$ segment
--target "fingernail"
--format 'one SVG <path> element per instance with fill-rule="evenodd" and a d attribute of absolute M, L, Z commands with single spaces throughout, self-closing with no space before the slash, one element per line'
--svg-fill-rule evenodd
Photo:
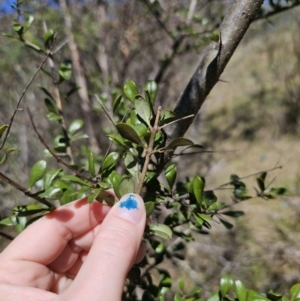
<path fill-rule="evenodd" d="M 117 215 L 122 218 L 131 222 L 137 224 L 141 221 L 142 218 L 145 213 L 144 204 L 142 199 L 139 195 L 131 193 L 123 196 L 120 200 L 116 205 L 117 206 L 116 211 L 116 215 Z"/>

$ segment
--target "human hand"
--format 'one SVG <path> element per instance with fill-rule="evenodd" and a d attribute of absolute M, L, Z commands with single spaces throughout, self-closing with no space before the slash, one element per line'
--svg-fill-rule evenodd
<path fill-rule="evenodd" d="M 144 257 L 145 247 L 141 242 L 145 226 L 146 216 L 143 200 L 137 194 L 127 194 L 117 203 L 112 208 L 95 201 L 89 204 L 86 199 L 79 200 L 60 207 L 37 221 L 24 230 L 0 255 L 0 292 L 1 300 L 10 301 L 22 300 L 23 301 L 70 300 L 74 301 L 93 300 L 117 301 L 121 300 L 124 283 L 128 272 L 134 263 L 139 261 Z"/>

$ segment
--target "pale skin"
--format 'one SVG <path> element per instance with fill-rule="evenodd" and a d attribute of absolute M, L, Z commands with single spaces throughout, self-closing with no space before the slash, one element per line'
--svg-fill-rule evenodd
<path fill-rule="evenodd" d="M 145 253 L 145 245 L 141 243 L 146 221 L 146 214 L 142 199 L 138 195 L 134 195 L 138 209 L 128 210 L 117 203 L 112 208 L 95 201 L 90 205 L 85 198 L 60 207 L 31 225 L 18 236 L 0 255 L 0 292 L 1 300 L 12 301 L 44 301 L 48 300 L 63 301 L 101 300 L 120 301 L 127 274 L 133 264 L 141 260 Z"/>

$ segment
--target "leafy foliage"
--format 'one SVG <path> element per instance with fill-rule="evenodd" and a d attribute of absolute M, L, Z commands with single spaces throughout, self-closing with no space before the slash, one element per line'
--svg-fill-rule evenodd
<path fill-rule="evenodd" d="M 107 137 L 113 143 L 104 156 L 96 156 L 91 148 L 85 149 L 82 162 L 75 164 L 71 146 L 77 141 L 88 137 L 84 130 L 84 121 L 79 118 L 73 119 L 67 127 L 63 114 L 62 99 L 66 100 L 71 94 L 76 93 L 79 87 L 73 85 L 70 91 L 63 86 L 71 83 L 73 71 L 71 60 L 63 60 L 58 65 L 56 75 L 45 68 L 41 69 L 52 81 L 54 88 L 40 86 L 41 91 L 45 94 L 44 102 L 48 120 L 56 127 L 60 129 L 60 133 L 53 138 L 53 146 L 49 146 L 40 134 L 30 113 L 32 126 L 45 148 L 45 157 L 34 164 L 31 169 L 27 188 L 23 188 L 10 181 L 6 181 L 36 201 L 13 208 L 12 215 L 1 220 L 0 225 L 16 227 L 20 231 L 37 219 L 55 209 L 55 203 L 65 204 L 83 197 L 88 197 L 88 202 L 99 201 L 111 206 L 126 193 L 134 192 L 142 195 L 145 201 L 147 216 L 161 216 L 145 229 L 145 236 L 149 242 L 147 256 L 138 267 L 145 271 L 138 277 L 132 276 L 124 290 L 123 300 L 136 300 L 135 288 L 138 284 L 143 290 L 142 300 L 169 300 L 171 295 L 174 301 L 203 300 L 201 296 L 202 288 L 197 286 L 189 290 L 183 278 L 178 279 L 176 292 L 171 290 L 173 281 L 170 272 L 161 268 L 160 264 L 169 260 L 185 258 L 184 250 L 187 244 L 195 239 L 195 234 L 207 233 L 215 222 L 223 224 L 228 230 L 234 226 L 233 219 L 242 216 L 244 212 L 229 208 L 238 203 L 256 197 L 271 199 L 286 192 L 284 188 L 269 188 L 266 182 L 267 172 L 258 173 L 255 195 L 251 195 L 243 179 L 236 175 L 231 175 L 229 182 L 213 190 L 205 188 L 205 178 L 201 175 L 195 175 L 192 179 L 188 178 L 183 182 L 177 181 L 177 168 L 175 163 L 169 163 L 167 158 L 172 158 L 175 149 L 185 147 L 197 150 L 203 147 L 182 136 L 169 141 L 164 128 L 180 120 L 175 113 L 156 104 L 158 89 L 157 83 L 152 80 L 147 81 L 144 87 L 144 91 L 140 93 L 136 83 L 131 80 L 126 81 L 123 88 L 114 99 L 112 109 L 114 116 L 107 114 L 114 126 L 107 130 Z M 271 291 L 265 296 L 246 288 L 242 282 L 229 275 L 222 275 L 220 283 L 220 289 L 209 296 L 208 300 L 292 300 L 299 299 L 299 284 L 291 288 L 289 298 Z M 16 20 L 12 26 L 14 34 L 5 34 L 9 38 L 14 39 L 39 54 L 55 56 L 54 50 L 56 34 L 53 30 L 46 31 L 43 36 L 43 44 L 27 40 L 34 18 L 30 15 L 24 24 Z M 219 202 L 216 190 L 229 187 L 232 194 L 229 202 Z M 18 149 L 8 148 L 1 152 L 0 165 L 9 160 L 9 154 Z M 47 170 L 52 158 L 65 167 Z M 0 140 L 4 136 L 10 125 L 5 124 L 0 126 Z M 113 199 L 105 193 L 109 189 L 113 189 L 117 198 Z M 158 272 L 160 281 L 155 281 L 152 271 Z M 209 38 L 219 40 L 219 35 L 215 33 Z M 164 182 L 158 178 L 161 174 L 166 178 Z M 166 213 L 161 215 L 162 207 Z"/>

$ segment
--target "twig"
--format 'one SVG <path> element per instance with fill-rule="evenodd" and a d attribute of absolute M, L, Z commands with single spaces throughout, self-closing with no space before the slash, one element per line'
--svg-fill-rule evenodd
<path fill-rule="evenodd" d="M 66 152 L 70 160 L 70 164 L 73 165 L 74 161 L 71 147 L 70 142 L 70 138 L 67 130 L 66 123 L 64 118 L 63 109 L 60 93 L 56 76 L 55 75 L 55 68 L 53 55 L 51 55 L 49 61 L 48 59 L 48 64 L 51 70 L 54 86 L 54 99 L 56 103 L 56 106 L 58 110 L 59 117 L 60 117 L 58 121 L 62 129 L 64 140 L 65 138 L 66 148 Z M 47 32 L 47 25 L 45 21 L 43 23 L 44 31 Z M 56 37 L 54 34 L 54 40 L 51 48 L 53 48 L 53 46 L 55 42 Z M 52 54 L 52 50 L 47 50 L 50 51 Z"/>
<path fill-rule="evenodd" d="M 69 169 L 76 174 L 76 176 L 80 178 L 88 181 L 94 184 L 98 183 L 97 182 L 83 175 L 75 169 L 65 162 L 60 158 L 52 151 L 48 145 L 44 140 L 38 131 L 36 126 L 33 120 L 33 116 L 29 108 L 27 106 L 27 112 L 30 118 L 30 119 L 32 126 L 40 141 L 44 146 L 51 154 L 57 161 Z"/>
<path fill-rule="evenodd" d="M 165 127 L 180 121 L 185 119 L 194 117 L 196 115 L 192 114 L 187 116 L 186 116 L 179 119 L 177 119 L 173 121 L 163 125 L 158 128 L 160 130 Z"/>
<path fill-rule="evenodd" d="M 282 167 L 283 166 L 278 166 L 276 167 L 262 171 L 251 174 L 243 177 L 239 177 L 238 180 L 242 180 L 259 174 L 266 172 L 272 171 L 277 169 L 281 169 Z M 229 182 L 228 182 L 212 189 L 209 190 L 217 190 L 223 187 L 231 184 L 237 181 L 231 181 Z"/>
<path fill-rule="evenodd" d="M 7 239 L 12 241 L 13 239 L 14 241 L 14 237 L 2 231 L 0 231 L 0 236 L 1 236 Z"/>
<path fill-rule="evenodd" d="M 48 202 L 45 198 L 42 198 L 35 194 L 30 193 L 27 189 L 17 183 L 5 175 L 0 172 L 0 179 L 12 186 L 18 190 L 22 192 L 27 196 L 34 199 L 48 207 L 51 210 L 55 208 L 55 207 L 52 203 Z"/>
<path fill-rule="evenodd" d="M 2 143 L 0 147 L 0 151 L 4 146 L 10 131 L 12 125 L 16 114 L 19 109 L 20 104 L 23 99 L 25 94 L 33 82 L 37 75 L 40 71 L 46 61 L 50 55 L 50 51 L 45 57 L 42 62 L 39 66 L 38 68 L 23 91 L 18 101 L 15 109 L 12 116 L 11 116 L 9 125 L 6 131 L 6 133 Z"/>
<path fill-rule="evenodd" d="M 99 97 L 95 94 L 94 96 L 99 103 L 104 112 L 115 128 L 116 128 L 116 124 L 105 107 L 102 103 Z"/>
<path fill-rule="evenodd" d="M 135 192 L 136 194 L 140 194 L 142 190 L 143 186 L 143 185 L 150 160 L 151 156 L 153 153 L 153 148 L 156 134 L 159 129 L 158 125 L 162 107 L 160 105 L 157 110 L 154 126 L 153 126 L 150 137 L 148 146 L 146 150 L 146 154 L 144 163 L 143 167 L 139 180 L 138 186 Z"/>

